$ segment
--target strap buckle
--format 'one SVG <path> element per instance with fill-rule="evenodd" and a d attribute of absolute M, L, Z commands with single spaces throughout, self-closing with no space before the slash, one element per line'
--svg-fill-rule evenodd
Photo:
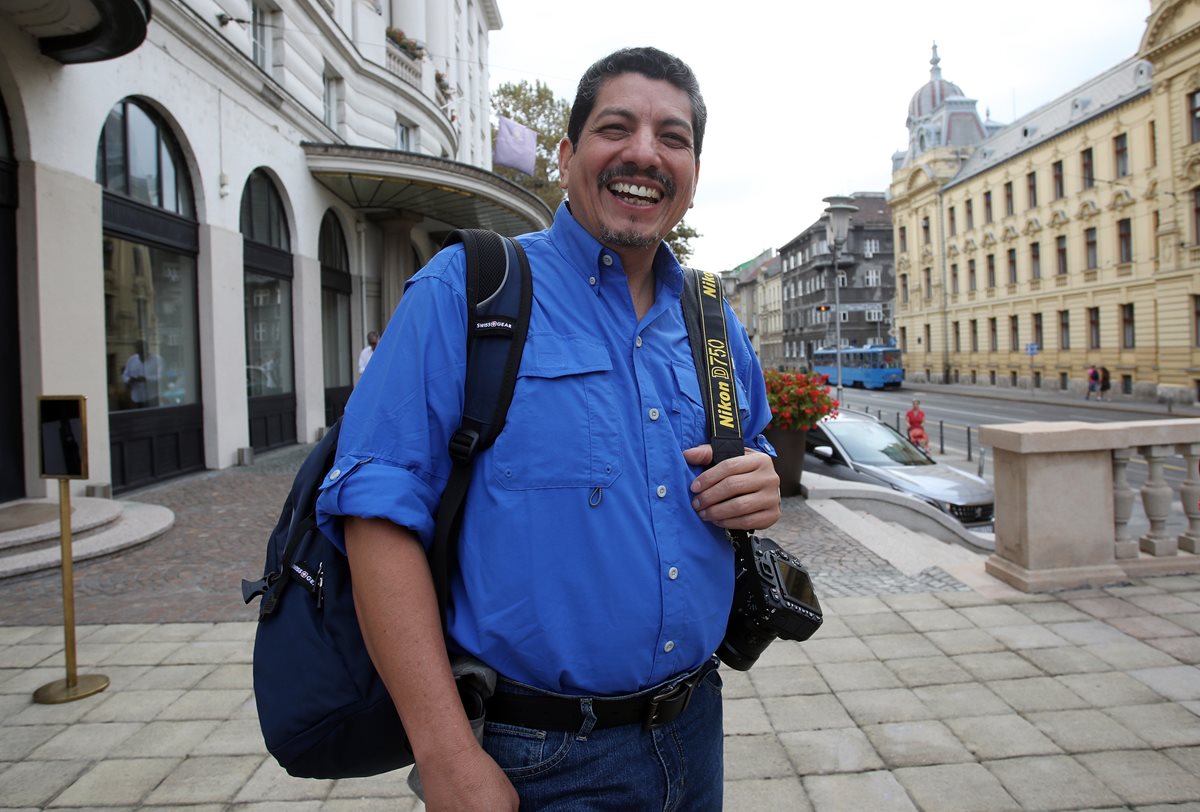
<path fill-rule="evenodd" d="M 449 446 L 449 454 L 456 463 L 469 463 L 472 459 L 478 445 L 480 437 L 477 431 L 465 428 L 459 428 L 450 439 Z"/>
<path fill-rule="evenodd" d="M 686 710 L 697 686 L 716 667 L 711 658 L 708 662 L 696 669 L 692 674 L 685 677 L 651 697 L 643 722 L 643 730 L 650 731 L 675 720 Z"/>

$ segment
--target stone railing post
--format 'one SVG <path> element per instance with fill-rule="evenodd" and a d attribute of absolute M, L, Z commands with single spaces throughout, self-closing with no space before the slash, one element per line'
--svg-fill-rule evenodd
<path fill-rule="evenodd" d="M 1127 480 L 1127 467 L 1132 455 L 1129 448 L 1120 448 L 1112 450 L 1115 547 L 1115 557 L 1119 559 L 1136 558 L 1139 551 L 1138 543 L 1129 534 L 1127 526 L 1131 516 L 1135 495 Z"/>
<path fill-rule="evenodd" d="M 1166 526 L 1170 511 L 1173 493 L 1164 476 L 1165 461 L 1172 455 L 1173 447 L 1164 445 L 1139 446 L 1138 451 L 1146 461 L 1148 468 L 1147 478 L 1141 489 L 1143 507 L 1150 525 L 1148 532 L 1140 538 L 1140 551 L 1156 556 L 1169 556 L 1178 554 L 1178 541 L 1167 533 Z"/>
<path fill-rule="evenodd" d="M 1177 450 L 1185 459 L 1186 477 L 1180 488 L 1180 497 L 1183 511 L 1188 520 L 1188 528 L 1177 539 L 1180 550 L 1195 554 L 1200 552 L 1200 443 L 1187 443 L 1178 445 Z"/>

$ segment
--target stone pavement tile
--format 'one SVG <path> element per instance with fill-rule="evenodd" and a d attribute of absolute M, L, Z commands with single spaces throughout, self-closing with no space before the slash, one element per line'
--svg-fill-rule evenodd
<path fill-rule="evenodd" d="M 1174 703 L 1152 705 L 1115 707 L 1104 709 L 1106 713 L 1155 748 L 1191 746 L 1200 745 L 1200 718 L 1186 708 Z"/>
<path fill-rule="evenodd" d="M 180 761 L 170 758 L 144 758 L 140 759 L 110 759 L 98 762 L 92 769 L 85 773 L 53 800 L 50 806 L 111 806 L 124 804 L 135 805 L 161 782 L 175 767 Z"/>
<path fill-rule="evenodd" d="M 827 639 L 850 636 L 854 633 L 842 618 L 825 616 L 817 634 L 822 639 Z"/>
<path fill-rule="evenodd" d="M 88 633 L 86 639 L 89 644 L 100 643 L 130 643 L 136 641 L 148 632 L 154 628 L 154 624 L 144 623 L 129 623 L 125 624 L 110 624 L 97 627 L 92 631 Z"/>
<path fill-rule="evenodd" d="M 8 646 L 0 649 L 0 668 L 32 668 L 44 663 L 49 664 L 55 664 L 63 662 L 60 656 L 57 660 L 50 660 L 57 655 L 61 655 L 62 648 L 61 644 L 23 644 Z"/>
<path fill-rule="evenodd" d="M 1006 647 L 986 631 L 979 629 L 961 629 L 956 630 L 928 632 L 924 635 L 927 640 L 932 643 L 945 654 L 953 655 L 1002 651 Z"/>
<path fill-rule="evenodd" d="M 1184 702 L 1180 704 L 1190 711 L 1200 717 L 1200 702 Z"/>
<path fill-rule="evenodd" d="M 0 720 L 7 719 L 30 704 L 30 698 L 24 695 L 16 694 L 0 694 Z M 0 761 L 5 760 L 0 757 Z"/>
<path fill-rule="evenodd" d="M 1105 594 L 1115 597 L 1123 597 L 1143 595 L 1152 595 L 1163 594 L 1164 590 L 1156 586 L 1144 582 L 1140 583 L 1119 584 L 1101 588 Z"/>
<path fill-rule="evenodd" d="M 987 760 L 1040 755 L 1061 754 L 1061 749 L 1040 731 L 1018 714 L 954 718 L 944 720 L 946 724 L 972 753 L 981 760 Z"/>
<path fill-rule="evenodd" d="M 1107 672 L 1112 670 L 1112 666 L 1097 657 L 1078 647 L 1072 646 L 1054 648 L 1032 649 L 1022 651 L 1021 655 L 1045 673 L 1055 676 L 1067 674 Z"/>
<path fill-rule="evenodd" d="M 855 723 L 837 697 L 827 695 L 779 697 L 771 699 L 765 706 L 766 712 L 775 731 L 780 732 L 833 728 L 853 727 Z"/>
<path fill-rule="evenodd" d="M 239 812 L 321 812 L 326 807 L 321 800 L 307 800 L 303 801 L 281 800 L 279 801 L 265 801 L 230 804 L 229 809 Z M 191 812 L 190 806 L 186 812 Z"/>
<path fill-rule="evenodd" d="M 1128 618 L 1114 618 L 1107 621 L 1113 627 L 1139 640 L 1148 641 L 1158 638 L 1194 636 L 1196 632 L 1172 622 L 1165 617 L 1147 615 Z"/>
<path fill-rule="evenodd" d="M 78 644 L 76 650 L 77 663 L 82 667 L 96 666 L 106 661 L 127 644 L 119 642 L 112 642 L 96 643 L 84 642 Z"/>
<path fill-rule="evenodd" d="M 818 665 L 816 670 L 834 692 L 883 688 L 899 688 L 903 686 L 891 669 L 879 662 L 859 662 L 857 663 L 827 663 Z"/>
<path fill-rule="evenodd" d="M 725 780 L 777 778 L 793 777 L 795 773 L 784 749 L 776 735 L 754 735 L 752 736 L 725 736 L 724 744 Z"/>
<path fill-rule="evenodd" d="M 213 671 L 216 666 L 209 664 L 201 665 L 160 665 L 148 670 L 131 683 L 130 688 L 137 690 L 170 689 L 186 690 L 195 687 L 204 676 Z"/>
<path fill-rule="evenodd" d="M 1187 614 L 1172 615 L 1170 619 L 1174 623 L 1185 627 L 1197 633 L 1200 633 L 1200 611 Z"/>
<path fill-rule="evenodd" d="M 1011 713 L 1011 707 L 1001 699 L 986 685 L 978 683 L 953 684 L 924 686 L 913 689 L 914 694 L 940 719 L 985 715 L 1001 715 Z"/>
<path fill-rule="evenodd" d="M 1190 665 L 1180 665 L 1159 668 L 1137 669 L 1126 672 L 1131 676 L 1149 687 L 1157 693 L 1170 700 L 1178 702 L 1183 701 L 1200 700 L 1200 668 Z"/>
<path fill-rule="evenodd" d="M 863 731 L 889 768 L 925 766 L 940 764 L 974 762 L 974 757 L 941 721 L 923 721 L 886 724 L 864 727 Z"/>
<path fill-rule="evenodd" d="M 1107 672 L 1103 673 L 1069 674 L 1058 677 L 1059 681 L 1076 694 L 1089 702 L 1093 707 L 1104 709 L 1115 706 L 1128 705 L 1146 705 L 1162 701 L 1162 697 L 1140 682 L 1121 672 Z"/>
<path fill-rule="evenodd" d="M 904 788 L 890 772 L 866 772 L 868 773 L 808 776 L 802 779 L 814 812 L 845 812 L 849 810 L 870 810 L 874 812 L 915 812 L 916 808 Z"/>
<path fill-rule="evenodd" d="M 177 689 L 163 689 L 161 690 L 132 690 L 110 695 L 81 718 L 83 722 L 145 722 L 153 720 L 160 712 L 184 696 L 184 691 Z"/>
<path fill-rule="evenodd" d="M 727 735 L 748 735 L 773 733 L 772 727 L 763 706 L 763 702 L 757 697 L 728 700 L 723 702 L 724 720 L 724 728 Z"/>
<path fill-rule="evenodd" d="M 1101 711 L 1094 709 L 1061 710 L 1031 713 L 1026 715 L 1026 719 L 1033 724 L 1066 752 L 1077 753 L 1110 750 L 1128 750 L 1145 748 L 1146 744 L 1129 730 Z"/>
<path fill-rule="evenodd" d="M 409 799 L 381 798 L 352 798 L 327 800 L 319 806 L 321 812 L 415 812 L 426 809 L 416 797 Z M 232 808 L 237 812 L 242 812 L 244 806 L 237 806 Z M 801 806 L 796 809 L 806 812 L 808 808 Z M 290 812 L 293 808 L 290 804 L 285 812 Z M 731 812 L 736 812 L 736 808 L 731 808 Z M 758 782 L 742 782 L 747 784 Z M 186 812 L 193 812 L 190 808 Z"/>
<path fill-rule="evenodd" d="M 1091 808 L 1121 805 L 1122 799 L 1070 755 L 1052 756 L 1024 757 L 986 762 L 984 766 L 997 777 L 1006 790 L 1027 810 L 1049 810 Z"/>
<path fill-rule="evenodd" d="M 884 634 L 911 633 L 915 630 L 900 616 L 892 612 L 875 614 L 849 615 L 844 618 L 844 623 L 856 636 L 863 637 Z"/>
<path fill-rule="evenodd" d="M 996 777 L 979 764 L 950 764 L 897 769 L 894 773 L 897 779 L 908 791 L 923 812 L 1019 812 L 1021 808 L 1007 792 Z"/>
<path fill-rule="evenodd" d="M 1142 609 L 1155 615 L 1169 615 L 1194 612 L 1196 604 L 1179 596 L 1166 594 L 1138 596 L 1127 598 L 1128 602 Z"/>
<path fill-rule="evenodd" d="M 180 647 L 161 662 L 165 664 L 189 664 L 237 662 L 246 663 L 252 662 L 253 648 L 242 642 L 230 641 L 193 641 Z"/>
<path fill-rule="evenodd" d="M 1150 645 L 1184 663 L 1194 665 L 1200 664 L 1200 636 L 1192 636 L 1184 638 L 1160 638 L 1147 641 Z"/>
<path fill-rule="evenodd" d="M 226 803 L 232 800 L 265 759 L 261 756 L 239 756 L 235 757 L 196 757 L 186 759 L 158 786 L 145 799 L 146 804 L 163 804 Z"/>
<path fill-rule="evenodd" d="M 989 682 L 989 687 L 1017 711 L 1021 713 L 1041 711 L 1087 708 L 1088 702 L 1073 692 L 1057 678 L 1049 677 L 1035 677 L 1013 680 L 997 680 Z"/>
<path fill-rule="evenodd" d="M 0 668 L 6 676 L 0 684 L 0 693 L 7 694 L 23 694 L 29 696 L 40 686 L 57 679 L 62 679 L 65 675 L 63 667 L 59 666 L 45 666 L 33 668 Z"/>
<path fill-rule="evenodd" d="M 812 812 L 812 807 L 798 777 L 761 780 L 754 779 L 733 781 L 724 781 L 724 808 L 730 812 L 765 812 L 765 810 L 788 810 L 792 812 Z"/>
<path fill-rule="evenodd" d="M 276 802 L 320 801 L 325 799 L 332 787 L 334 780 L 306 779 L 292 777 L 272 758 L 266 758 L 250 779 L 235 795 L 234 801 L 244 803 L 268 799 Z"/>
<path fill-rule="evenodd" d="M 1047 628 L 1070 642 L 1080 646 L 1096 644 L 1129 642 L 1135 639 L 1104 622 L 1096 620 L 1085 621 L 1056 623 L 1047 623 Z"/>
<path fill-rule="evenodd" d="M 24 708 L 16 712 L 5 721 L 6 725 L 72 724 L 78 721 L 91 710 L 104 702 L 107 697 L 107 692 L 71 702 L 46 705 L 34 703 L 31 692 L 24 697 L 26 701 Z M 59 674 L 56 679 L 62 679 L 63 675 Z"/>
<path fill-rule="evenodd" d="M 900 612 L 901 616 L 916 629 L 921 632 L 936 631 L 943 631 L 952 629 L 973 628 L 973 625 L 959 610 L 947 609 L 910 611 Z"/>
<path fill-rule="evenodd" d="M 1102 643 L 1085 646 L 1086 650 L 1118 669 L 1124 670 L 1177 665 L 1175 659 L 1145 643 L 1136 641 L 1125 643 Z"/>
<path fill-rule="evenodd" d="M 1182 748 L 1172 748 L 1162 751 L 1164 755 L 1170 758 L 1190 773 L 1194 775 L 1200 775 L 1200 747 L 1184 747 Z"/>
<path fill-rule="evenodd" d="M 257 623 L 253 621 L 241 621 L 237 622 L 224 622 L 212 624 L 212 627 L 196 637 L 197 642 L 209 641 L 207 642 L 225 641 L 253 643 L 257 632 Z"/>
<path fill-rule="evenodd" d="M 194 686 L 199 689 L 222 689 L 253 688 L 253 666 L 249 664 L 226 664 L 217 667 Z"/>
<path fill-rule="evenodd" d="M 214 731 L 220 723 L 213 720 L 200 720 L 196 721 L 152 721 L 111 751 L 111 756 L 128 758 L 145 757 L 182 757 L 190 755 L 196 747 Z"/>
<path fill-rule="evenodd" d="M 927 593 L 899 593 L 897 594 L 885 594 L 878 596 L 890 609 L 896 612 L 904 612 L 934 610 L 943 610 L 948 608 L 945 603 L 939 600 L 935 595 Z"/>
<path fill-rule="evenodd" d="M 970 589 L 970 591 L 947 592 L 943 591 L 932 593 L 949 608 L 962 608 L 970 606 L 994 605 L 994 600 Z"/>
<path fill-rule="evenodd" d="M 755 684 L 751 682 L 750 672 L 737 671 L 721 665 L 720 674 L 723 683 L 722 694 L 725 699 L 742 698 L 756 694 Z M 782 678 L 784 672 L 788 672 L 792 669 L 784 668 L 770 668 L 765 670 L 776 672 Z M 759 664 L 753 671 L 757 672 L 765 669 Z"/>
<path fill-rule="evenodd" d="M 868 661 L 876 658 L 872 650 L 856 637 L 825 640 L 813 639 L 807 642 L 805 651 L 812 663 Z"/>
<path fill-rule="evenodd" d="M 950 658 L 940 654 L 932 657 L 900 658 L 887 660 L 886 664 L 904 685 L 911 688 L 928 685 L 971 682 L 974 678 Z"/>
<path fill-rule="evenodd" d="M 745 680 L 746 690 L 740 693 L 730 691 L 729 671 L 723 669 L 721 674 L 725 682 L 723 694 L 726 698 L 739 698 L 755 693 L 764 698 L 769 697 L 826 693 L 831 690 L 822 675 L 822 671 L 813 666 L 791 666 L 767 667 L 757 665 L 748 672 L 735 672 Z M 875 664 L 867 663 L 840 664 L 835 667 L 852 669 L 871 668 Z M 825 668 L 834 667 L 834 664 L 825 664 Z"/>
<path fill-rule="evenodd" d="M 1042 603 L 1020 604 L 1014 607 L 1018 611 L 1035 622 L 1044 624 L 1089 621 L 1091 616 L 1064 602 L 1054 601 L 1055 602 Z"/>
<path fill-rule="evenodd" d="M 975 654 L 959 655 L 952 657 L 953 661 L 982 681 L 1005 679 L 1012 679 L 1041 676 L 1042 672 L 1032 664 L 1015 653 L 1004 651 Z"/>
<path fill-rule="evenodd" d="M 42 632 L 45 627 L 37 626 L 0 626 L 0 646 L 14 645 Z"/>
<path fill-rule="evenodd" d="M 229 720 L 220 723 L 208 722 L 217 726 L 209 735 L 196 745 L 191 752 L 196 755 L 243 755 L 266 754 L 266 748 L 258 721 L 253 718 L 243 720 Z"/>
<path fill-rule="evenodd" d="M 1103 619 L 1119 617 L 1127 617 L 1146 614 L 1145 610 L 1124 599 L 1115 597 L 1103 597 L 1105 598 L 1068 599 L 1068 603 L 1083 612 L 1094 617 Z"/>
<path fill-rule="evenodd" d="M 862 731 L 855 727 L 838 729 L 788 732 L 780 735 L 779 739 L 787 752 L 798 775 L 809 775 L 863 771 L 881 769 L 884 765 L 878 754 Z"/>
<path fill-rule="evenodd" d="M 0 773 L 0 802 L 13 807 L 26 806 L 44 808 L 45 804 L 75 780 L 91 764 L 89 760 L 47 762 L 35 760 L 26 760 L 9 766 Z"/>
<path fill-rule="evenodd" d="M 1013 607 L 1001 604 L 995 605 L 963 608 L 958 611 L 976 626 L 984 628 L 999 626 L 1013 626 L 1033 623 L 1032 618 Z"/>
<path fill-rule="evenodd" d="M 161 663 L 178 650 L 185 647 L 185 644 L 178 641 L 160 642 L 138 642 L 125 644 L 97 664 L 102 665 L 157 665 Z"/>
<path fill-rule="evenodd" d="M 6 725 L 0 729 L 0 763 L 21 761 L 25 758 L 35 749 L 67 728 L 63 725 L 24 725 L 20 726 Z"/>
<path fill-rule="evenodd" d="M 230 717 L 232 719 L 249 719 L 258 720 L 258 715 L 256 702 L 252 692 Z"/>
<path fill-rule="evenodd" d="M 841 617 L 854 614 L 871 614 L 891 611 L 878 597 L 837 597 L 822 601 L 824 610 L 829 614 Z"/>
<path fill-rule="evenodd" d="M 177 641 L 189 641 L 194 640 L 212 629 L 215 624 L 204 622 L 176 622 L 157 624 L 146 637 L 158 642 Z"/>
<path fill-rule="evenodd" d="M 862 642 L 881 660 L 910 657 L 931 656 L 939 654 L 939 650 L 922 635 L 915 633 L 902 633 L 865 637 Z"/>
<path fill-rule="evenodd" d="M 329 799 L 353 799 L 384 798 L 389 799 L 408 798 L 416 800 L 415 796 L 407 782 L 411 767 L 374 776 L 335 780 L 329 794 Z"/>
<path fill-rule="evenodd" d="M 1189 773 L 1161 753 L 1145 750 L 1078 754 L 1076 758 L 1128 804 L 1174 803 L 1193 801 L 1200 797 L 1200 777 Z"/>
<path fill-rule="evenodd" d="M 1067 645 L 1067 641 L 1050 630 L 1040 625 L 1029 623 L 1024 625 L 988 627 L 988 632 L 1010 649 L 1017 651 L 1022 651 L 1031 649 L 1057 647 Z"/>
<path fill-rule="evenodd" d="M 936 713 L 928 707 L 909 689 L 880 689 L 874 690 L 842 692 L 837 697 L 856 724 L 861 725 L 928 720 L 936 717 Z"/>
<path fill-rule="evenodd" d="M 186 693 L 178 700 L 159 714 L 159 719 L 185 720 L 208 719 L 223 720 L 231 717 L 253 693 L 247 689 L 227 689 L 223 690 L 193 690 Z"/>
<path fill-rule="evenodd" d="M 30 758 L 43 761 L 62 760 L 95 759 L 104 757 L 144 726 L 140 723 L 118 722 L 93 724 L 76 723 L 46 742 L 31 753 Z"/>
<path fill-rule="evenodd" d="M 804 646 L 810 645 L 811 641 L 807 641 L 803 644 L 794 641 L 776 640 L 762 654 L 754 667 L 763 667 L 808 665 L 812 662 L 805 650 Z"/>

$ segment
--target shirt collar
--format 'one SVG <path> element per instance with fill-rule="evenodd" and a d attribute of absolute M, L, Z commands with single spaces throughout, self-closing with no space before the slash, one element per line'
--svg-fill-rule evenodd
<path fill-rule="evenodd" d="M 621 260 L 617 254 L 604 246 L 580 225 L 571 212 L 565 200 L 559 206 L 549 233 L 552 241 L 571 267 L 586 280 L 600 269 L 607 268 L 621 269 Z M 665 241 L 659 244 L 653 263 L 656 279 L 677 295 L 682 291 L 682 268 L 670 248 Z M 611 257 L 611 265 L 604 265 L 604 256 Z M 600 286 L 593 286 L 598 292 Z"/>

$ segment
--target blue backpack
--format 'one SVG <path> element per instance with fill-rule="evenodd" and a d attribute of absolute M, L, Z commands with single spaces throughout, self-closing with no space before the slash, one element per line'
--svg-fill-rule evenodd
<path fill-rule="evenodd" d="M 335 462 L 340 418 L 302 463 L 267 546 L 264 577 L 241 583 L 246 603 L 261 595 L 253 661 L 254 688 L 260 725 L 268 750 L 293 777 L 340 778 L 374 775 L 411 765 L 414 757 L 397 711 L 365 648 L 354 609 L 350 569 L 344 555 L 317 529 L 315 507 L 319 486 Z M 434 541 L 429 553 L 430 566 L 444 619 L 459 524 L 475 454 L 491 445 L 501 431 L 511 399 L 527 331 L 532 297 L 531 275 L 524 251 L 515 241 L 484 230 L 456 230 L 447 237 L 444 246 L 462 242 L 466 251 L 467 325 L 467 368 L 462 421 L 449 446 L 454 466 L 439 507 Z"/>

